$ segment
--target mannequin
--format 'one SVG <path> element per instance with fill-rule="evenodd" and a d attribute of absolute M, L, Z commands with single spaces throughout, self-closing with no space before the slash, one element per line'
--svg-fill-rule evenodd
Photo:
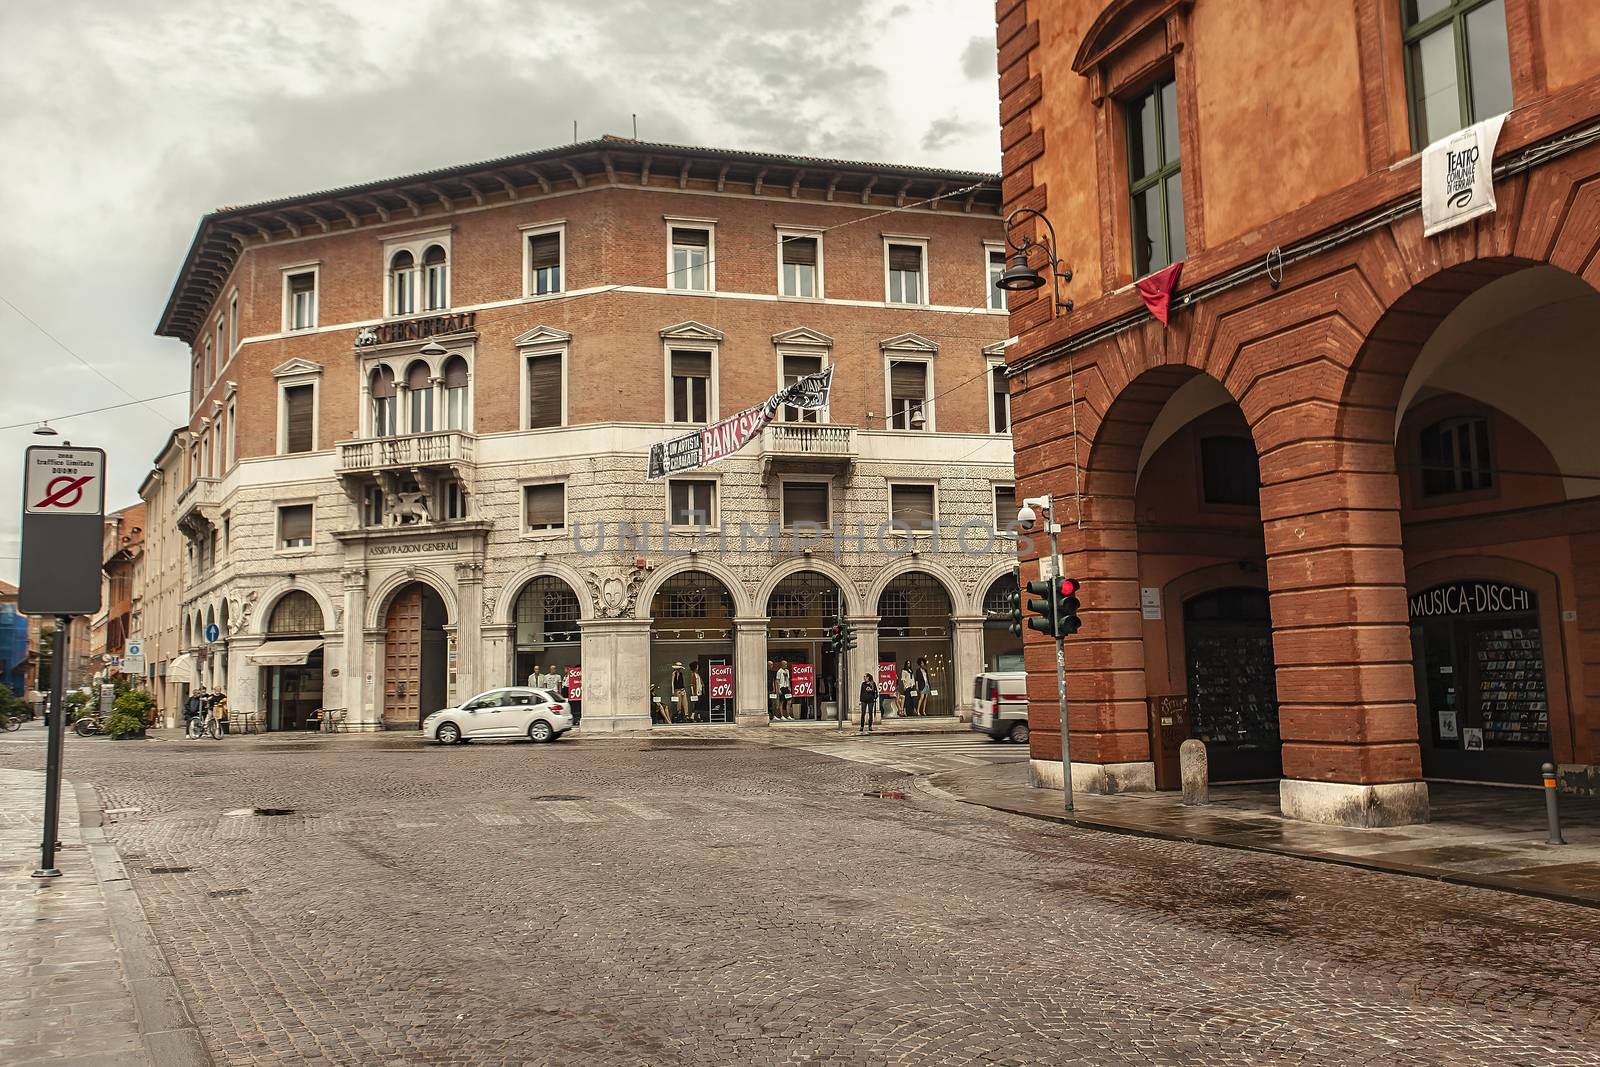
<path fill-rule="evenodd" d="M 667 718 L 669 722 L 674 721 L 672 709 L 676 709 L 677 721 L 687 721 L 688 709 L 688 691 L 687 670 L 682 662 L 676 662 L 672 665 L 671 686 L 671 702 L 668 706 Z"/>

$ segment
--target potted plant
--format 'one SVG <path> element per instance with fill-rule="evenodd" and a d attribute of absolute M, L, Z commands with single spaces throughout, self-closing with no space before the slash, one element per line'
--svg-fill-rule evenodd
<path fill-rule="evenodd" d="M 114 739 L 145 736 L 149 710 L 153 704 L 153 698 L 144 691 L 130 688 L 118 695 L 114 701 L 112 714 L 108 716 L 104 725 L 105 732 Z"/>

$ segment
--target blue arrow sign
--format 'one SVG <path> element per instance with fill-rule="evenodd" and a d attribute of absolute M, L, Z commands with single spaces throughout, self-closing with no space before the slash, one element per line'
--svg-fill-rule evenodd
<path fill-rule="evenodd" d="M 209 623 L 205 628 L 204 635 L 207 642 L 212 643 L 216 642 L 220 636 L 220 627 L 215 623 Z"/>

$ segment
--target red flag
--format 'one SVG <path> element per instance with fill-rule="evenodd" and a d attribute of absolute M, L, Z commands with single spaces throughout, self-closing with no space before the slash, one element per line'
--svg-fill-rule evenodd
<path fill-rule="evenodd" d="M 1184 265 L 1183 261 L 1178 261 L 1163 269 L 1141 279 L 1136 283 L 1136 287 L 1144 303 L 1154 317 L 1164 324 L 1168 324 L 1171 299 L 1177 287 Z"/>

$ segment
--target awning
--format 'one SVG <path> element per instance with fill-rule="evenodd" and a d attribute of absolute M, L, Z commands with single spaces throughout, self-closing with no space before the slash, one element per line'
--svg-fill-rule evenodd
<path fill-rule="evenodd" d="M 278 666 L 305 665 L 311 653 L 321 648 L 324 640 L 317 638 L 295 640 L 277 640 L 265 642 L 257 648 L 247 653 L 247 658 L 259 666 Z"/>
<path fill-rule="evenodd" d="M 166 681 L 175 684 L 193 684 L 195 680 L 193 656 L 189 653 L 181 653 L 166 667 Z"/>

